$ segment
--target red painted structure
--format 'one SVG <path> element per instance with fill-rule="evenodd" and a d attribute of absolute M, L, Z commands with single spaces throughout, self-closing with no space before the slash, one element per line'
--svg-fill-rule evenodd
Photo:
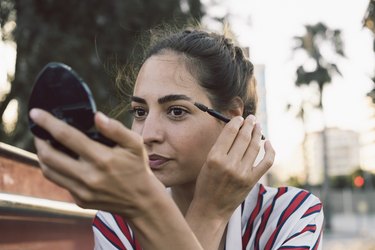
<path fill-rule="evenodd" d="M 95 211 L 82 209 L 75 205 L 69 193 L 63 189 L 44 178 L 39 168 L 38 160 L 35 155 L 2 143 L 0 143 L 0 249 L 15 250 L 15 249 L 42 250 L 58 249 L 71 250 L 78 250 L 93 249 L 93 241 L 91 224 Z"/>

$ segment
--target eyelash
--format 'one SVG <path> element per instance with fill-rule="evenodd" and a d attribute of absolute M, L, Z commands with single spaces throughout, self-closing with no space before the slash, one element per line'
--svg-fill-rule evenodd
<path fill-rule="evenodd" d="M 134 119 L 138 120 L 142 120 L 144 119 L 143 117 L 138 115 L 137 112 L 140 111 L 144 111 L 147 116 L 147 112 L 148 113 L 145 108 L 137 106 L 129 110 L 129 112 L 134 118 Z"/>
<path fill-rule="evenodd" d="M 167 109 L 167 114 L 171 119 L 176 120 L 182 120 L 185 116 L 185 115 L 189 113 L 189 112 L 186 108 L 179 106 L 172 106 Z M 145 117 L 147 117 L 148 112 L 144 107 L 136 106 L 129 110 L 129 113 L 133 115 L 134 119 L 135 119 L 140 121 L 145 119 Z M 177 110 L 183 113 L 179 115 L 173 115 L 172 112 L 178 111 Z M 138 112 L 140 112 L 140 111 L 145 113 L 143 115 L 139 115 Z"/>
<path fill-rule="evenodd" d="M 171 116 L 172 119 L 176 120 L 180 120 L 184 118 L 186 114 L 190 113 L 188 111 L 188 110 L 180 106 L 173 106 L 168 108 L 167 114 Z M 176 110 L 181 111 L 182 111 L 182 114 L 180 115 L 172 115 L 171 113 Z"/>

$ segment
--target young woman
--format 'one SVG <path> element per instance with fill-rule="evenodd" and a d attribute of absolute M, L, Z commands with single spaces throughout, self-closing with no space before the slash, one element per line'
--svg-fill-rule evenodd
<path fill-rule="evenodd" d="M 262 143 L 260 126 L 255 117 L 257 99 L 253 78 L 253 66 L 240 49 L 224 36 L 197 30 L 185 30 L 161 38 L 151 46 L 139 71 L 131 98 L 131 111 L 135 118 L 130 130 L 99 112 L 94 119 L 98 128 L 107 137 L 117 142 L 118 146 L 111 148 L 92 141 L 79 132 L 40 110 L 32 110 L 30 116 L 36 123 L 50 132 L 54 137 L 79 155 L 79 159 L 73 159 L 54 149 L 47 143 L 36 138 L 36 145 L 44 174 L 53 181 L 69 190 L 79 206 L 101 210 L 93 221 L 96 249 L 315 249 L 320 249 L 323 218 L 322 206 L 318 198 L 306 191 L 291 187 L 271 188 L 257 183 L 272 165 L 274 158 L 274 152 L 269 141 Z M 199 103 L 216 110 L 230 118 L 228 124 L 200 110 L 194 103 Z M 260 161 L 255 162 L 263 144 L 265 154 Z"/>

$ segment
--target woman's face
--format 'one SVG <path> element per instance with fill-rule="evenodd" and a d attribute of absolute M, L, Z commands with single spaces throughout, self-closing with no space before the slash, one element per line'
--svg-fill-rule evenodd
<path fill-rule="evenodd" d="M 194 106 L 195 101 L 210 107 L 212 106 L 206 93 L 186 68 L 182 56 L 171 52 L 167 52 L 160 55 L 155 55 L 146 60 L 141 68 L 137 78 L 131 104 L 134 115 L 132 130 L 142 135 L 149 157 L 149 165 L 156 176 L 165 186 L 175 186 L 189 184 L 194 184 L 200 170 L 206 159 L 208 153 L 222 129 L 223 124 Z"/>

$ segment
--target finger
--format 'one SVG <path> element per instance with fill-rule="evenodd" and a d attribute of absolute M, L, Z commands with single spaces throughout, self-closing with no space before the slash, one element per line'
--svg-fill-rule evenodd
<path fill-rule="evenodd" d="M 44 129 L 50 133 L 52 137 L 63 145 L 82 157 L 90 159 L 97 155 L 97 152 L 100 152 L 106 148 L 105 146 L 99 143 L 92 140 L 82 132 L 72 126 L 71 126 L 63 121 L 56 118 L 52 115 L 44 110 L 38 109 L 32 109 L 30 112 L 30 117 L 36 124 Z"/>
<path fill-rule="evenodd" d="M 77 181 L 72 178 L 72 169 L 77 169 L 75 160 L 56 150 L 46 142 L 40 139 L 35 138 L 35 145 L 37 150 L 37 154 L 40 162 L 40 166 L 44 176 L 51 181 L 65 188 L 70 187 L 71 189 Z"/>
<path fill-rule="evenodd" d="M 238 161 L 243 159 L 245 153 L 248 148 L 250 143 L 254 140 L 252 140 L 252 135 L 255 124 L 255 116 L 251 115 L 249 115 L 244 121 L 242 126 L 239 131 L 228 154 L 233 159 Z"/>
<path fill-rule="evenodd" d="M 101 112 L 97 112 L 95 115 L 95 122 L 96 126 L 101 133 L 108 138 L 116 142 L 121 146 L 127 148 L 134 149 L 138 149 L 143 146 L 143 141 L 141 136 L 127 128 L 123 124 L 116 120 L 111 119 L 106 116 Z"/>
<path fill-rule="evenodd" d="M 252 168 L 253 174 L 254 174 L 256 178 L 260 179 L 269 169 L 273 164 L 274 162 L 275 156 L 275 152 L 271 144 L 267 139 L 264 144 L 265 153 L 263 159 L 260 161 L 258 165 Z"/>
<path fill-rule="evenodd" d="M 40 167 L 45 177 L 52 182 L 65 189 L 72 190 L 73 188 L 74 190 L 77 185 L 77 181 L 73 179 L 69 178 L 62 174 L 56 171 L 55 171 L 46 164 L 42 163 L 40 163 Z"/>
<path fill-rule="evenodd" d="M 251 140 L 249 143 L 245 153 L 244 154 L 242 159 L 245 164 L 253 166 L 258 155 L 260 151 L 261 146 L 261 142 L 262 132 L 259 123 L 255 123 L 251 135 Z"/>
<path fill-rule="evenodd" d="M 40 162 L 45 165 L 50 166 L 47 168 L 43 168 L 43 173 L 47 175 L 49 171 L 57 172 L 67 177 L 77 179 L 77 177 L 81 176 L 81 172 L 83 171 L 81 164 L 76 160 L 59 151 L 54 148 L 47 142 L 37 138 L 34 139 L 38 157 Z"/>
<path fill-rule="evenodd" d="M 211 150 L 213 152 L 217 152 L 220 154 L 228 154 L 229 151 L 232 146 L 235 139 L 244 121 L 243 117 L 238 116 L 233 118 L 225 125 L 225 126 L 220 134 Z"/>
<path fill-rule="evenodd" d="M 86 185 L 85 181 L 81 178 L 85 178 L 83 173 L 87 173 L 85 168 L 85 164 L 80 164 L 75 160 L 56 150 L 46 142 L 40 139 L 35 138 L 35 144 L 38 151 L 38 155 L 40 162 L 40 167 L 44 176 L 49 180 L 63 188 L 67 189 L 71 194 L 75 200 L 77 204 L 83 207 L 87 207 L 87 203 L 93 198 L 90 191 L 90 187 Z"/>
<path fill-rule="evenodd" d="M 86 208 L 90 208 L 87 201 L 90 201 L 92 196 L 91 192 L 83 185 L 78 181 L 74 179 L 66 177 L 66 176 L 60 173 L 55 171 L 48 166 L 48 165 L 41 163 L 40 166 L 45 177 L 52 182 L 61 187 L 65 189 L 71 194 L 75 201 L 75 203 L 81 207 Z"/>

